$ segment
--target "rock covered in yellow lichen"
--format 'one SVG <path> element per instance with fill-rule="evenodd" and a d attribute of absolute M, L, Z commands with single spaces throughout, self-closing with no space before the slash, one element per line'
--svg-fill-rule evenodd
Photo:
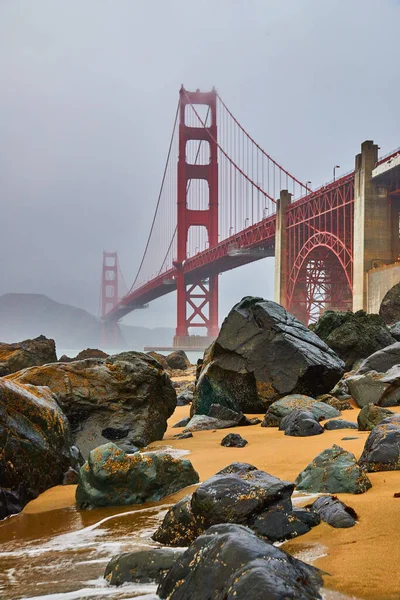
<path fill-rule="evenodd" d="M 139 504 L 145 502 L 158 500 L 183 488 L 198 482 L 200 478 L 189 460 L 176 458 L 167 453 L 161 452 L 136 453 L 129 455 L 113 443 L 107 443 L 91 451 L 88 460 L 80 469 L 78 487 L 76 493 L 77 506 L 82 509 L 104 506 Z"/>

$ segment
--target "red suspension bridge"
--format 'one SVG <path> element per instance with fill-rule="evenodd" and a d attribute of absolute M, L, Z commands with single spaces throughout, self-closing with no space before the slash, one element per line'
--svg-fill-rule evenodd
<path fill-rule="evenodd" d="M 317 318 L 325 308 L 343 309 L 364 308 L 366 295 L 364 275 L 370 268 L 395 262 L 398 257 L 398 219 L 400 196 L 400 152 L 395 152 L 378 161 L 376 144 L 365 142 L 354 171 L 313 191 L 267 154 L 243 128 L 214 89 L 210 92 L 189 92 L 182 87 L 153 220 L 140 264 L 131 289 L 119 298 L 117 253 L 104 253 L 102 285 L 102 318 L 106 324 L 113 325 L 129 312 L 145 307 L 148 303 L 173 291 L 177 290 L 177 325 L 174 345 L 187 347 L 203 345 L 218 334 L 218 274 L 275 254 L 275 299 L 306 323 Z M 206 339 L 189 335 L 200 328 L 206 329 Z"/>

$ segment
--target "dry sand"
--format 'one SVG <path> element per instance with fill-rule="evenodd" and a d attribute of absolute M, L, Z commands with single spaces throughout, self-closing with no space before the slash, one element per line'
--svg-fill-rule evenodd
<path fill-rule="evenodd" d="M 397 536 L 400 529 L 400 498 L 394 498 L 393 494 L 400 491 L 400 471 L 369 474 L 373 487 L 367 493 L 359 495 L 339 494 L 340 499 L 354 508 L 359 516 L 359 523 L 351 529 L 335 529 L 324 523 L 316 527 L 307 534 L 284 544 L 283 548 L 306 561 L 309 557 L 321 556 L 312 563 L 329 574 L 324 577 L 326 587 L 358 599 L 383 600 L 400 600 L 400 544 Z M 233 461 L 248 462 L 280 478 L 293 481 L 301 470 L 320 452 L 335 443 L 360 456 L 368 433 L 355 430 L 345 430 L 327 431 L 318 436 L 302 438 L 288 437 L 275 428 L 262 428 L 258 426 L 241 427 L 230 430 L 241 434 L 250 443 L 244 448 L 224 448 L 219 443 L 229 430 L 195 432 L 194 437 L 186 440 L 175 440 L 172 436 L 182 430 L 171 427 L 175 423 L 189 414 L 189 407 L 178 407 L 169 421 L 169 426 L 163 441 L 153 443 L 150 448 L 169 446 L 190 451 L 190 459 L 203 481 Z M 25 507 L 24 513 L 34 513 L 74 505 L 75 485 L 50 489 Z M 356 422 L 358 409 L 342 412 L 342 418 Z M 182 496 L 182 492 L 166 500 L 171 501 Z M 358 439 L 345 441 L 341 438 L 350 436 Z"/>

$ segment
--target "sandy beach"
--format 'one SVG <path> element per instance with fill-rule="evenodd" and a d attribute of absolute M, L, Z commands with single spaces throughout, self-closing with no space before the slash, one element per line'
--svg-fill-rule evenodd
<path fill-rule="evenodd" d="M 397 540 L 397 533 L 400 528 L 400 498 L 393 498 L 394 493 L 400 492 L 400 471 L 369 474 L 373 487 L 368 492 L 360 495 L 340 494 L 340 499 L 354 508 L 359 518 L 358 525 L 349 529 L 336 529 L 324 523 L 314 528 L 307 534 L 285 543 L 282 548 L 304 560 L 320 556 L 312 563 L 327 573 L 324 579 L 326 588 L 340 592 L 352 598 L 374 600 L 398 600 L 400 596 L 400 573 L 396 566 L 400 561 L 400 545 Z M 175 440 L 172 436 L 181 430 L 172 427 L 177 421 L 189 414 L 189 406 L 178 407 L 169 421 L 169 426 L 163 440 L 152 444 L 149 449 L 166 446 L 190 451 L 189 457 L 203 481 L 233 461 L 248 462 L 280 478 L 293 481 L 301 470 L 320 452 L 333 444 L 337 444 L 359 457 L 369 433 L 352 430 L 325 431 L 322 435 L 304 438 L 288 437 L 276 428 L 263 428 L 259 425 L 235 428 L 249 443 L 245 448 L 226 448 L 219 444 L 228 431 L 224 430 L 195 432 L 194 437 L 186 440 Z M 74 505 L 75 486 L 58 487 L 49 490 L 25 507 L 24 513 L 38 513 Z M 356 422 L 358 409 L 342 412 L 342 418 Z M 172 502 L 185 495 L 181 492 L 164 500 Z M 296 502 L 300 505 L 308 502 L 299 498 Z M 342 437 L 354 437 L 358 439 L 346 440 Z"/>

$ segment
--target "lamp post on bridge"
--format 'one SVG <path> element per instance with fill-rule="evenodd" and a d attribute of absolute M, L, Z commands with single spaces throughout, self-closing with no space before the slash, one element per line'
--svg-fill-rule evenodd
<path fill-rule="evenodd" d="M 311 186 L 312 182 L 311 181 L 307 181 L 306 184 L 306 188 L 310 190 L 311 190 Z"/>
<path fill-rule="evenodd" d="M 333 181 L 337 180 L 336 179 L 336 169 L 340 169 L 340 165 L 335 165 L 333 169 Z"/>

